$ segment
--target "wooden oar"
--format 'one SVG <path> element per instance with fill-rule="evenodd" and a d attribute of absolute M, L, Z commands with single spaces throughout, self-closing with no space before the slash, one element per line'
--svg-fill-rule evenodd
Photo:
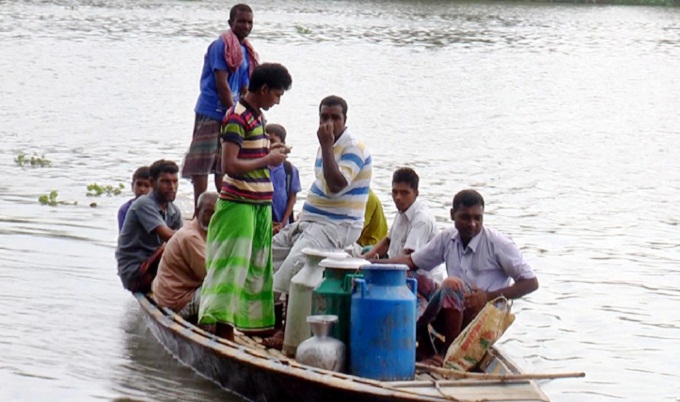
<path fill-rule="evenodd" d="M 579 372 L 556 373 L 536 374 L 498 374 L 478 373 L 462 372 L 450 369 L 436 367 L 420 363 L 416 363 L 416 367 L 419 369 L 434 372 L 442 375 L 446 377 L 451 377 L 457 379 L 495 380 L 496 381 L 529 380 L 555 379 L 566 378 L 574 378 L 585 377 L 585 372 Z"/>

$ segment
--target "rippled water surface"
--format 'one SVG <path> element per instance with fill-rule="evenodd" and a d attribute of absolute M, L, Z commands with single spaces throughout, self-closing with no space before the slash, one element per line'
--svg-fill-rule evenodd
<path fill-rule="evenodd" d="M 252 2 L 256 22 L 251 38 L 264 60 L 283 62 L 293 74 L 293 88 L 267 117 L 288 127 L 293 162 L 300 168 L 304 189 L 311 183 L 318 101 L 331 92 L 345 97 L 350 104 L 348 124 L 368 143 L 375 160 L 374 185 L 391 219 L 395 211 L 389 196 L 391 172 L 400 165 L 414 166 L 421 176 L 421 193 L 445 228 L 451 196 L 461 188 L 476 187 L 487 200 L 486 223 L 512 235 L 538 273 L 542 289 L 514 305 L 519 316 L 502 341 L 504 350 L 528 372 L 586 371 L 585 379 L 557 380 L 540 384 L 553 401 L 680 401 L 680 372 L 677 361 L 680 344 L 680 176 L 677 150 L 680 146 L 680 8 L 661 8 L 432 1 L 257 1 Z M 127 185 L 133 169 L 161 157 L 180 160 L 190 141 L 202 57 L 208 44 L 226 27 L 229 5 L 221 1 L 16 1 L 0 0 L 0 262 L 0 401 L 192 401 L 238 400 L 178 363 L 148 334 L 135 301 L 122 289 L 115 273 L 116 210 L 130 195 Z M 96 198 L 85 196 L 90 183 L 126 185 L 122 196 Z M 21 153 L 49 158 L 51 167 L 19 167 L 14 160 Z M 180 182 L 179 205 L 188 214 L 192 199 L 190 182 Z M 76 205 L 41 206 L 37 197 L 53 190 L 59 199 Z"/>

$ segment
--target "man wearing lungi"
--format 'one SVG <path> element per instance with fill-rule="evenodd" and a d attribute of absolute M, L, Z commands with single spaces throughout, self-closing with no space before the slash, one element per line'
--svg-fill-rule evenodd
<path fill-rule="evenodd" d="M 214 174 L 216 189 L 221 190 L 222 174 L 220 163 L 220 146 L 219 133 L 226 111 L 232 107 L 247 90 L 250 76 L 258 64 L 258 56 L 247 38 L 253 28 L 253 11 L 247 4 L 237 4 L 230 9 L 229 29 L 209 45 L 205 56 L 200 81 L 200 94 L 195 107 L 195 122 L 192 142 L 183 163 L 181 177 L 191 179 L 194 187 L 194 200 L 196 209 L 199 195 L 207 190 L 207 178 L 210 173 Z"/>
<path fill-rule="evenodd" d="M 206 276 L 202 288 L 198 322 L 210 331 L 215 324 L 215 334 L 233 340 L 233 328 L 252 333 L 267 331 L 274 328 L 273 273 L 271 251 L 271 242 L 273 230 L 271 204 L 273 189 L 268 166 L 279 166 L 286 158 L 288 151 L 284 144 L 270 145 L 269 136 L 265 133 L 262 112 L 279 103 L 285 91 L 291 87 L 292 79 L 286 68 L 279 64 L 266 63 L 257 67 L 251 77 L 247 93 L 227 112 L 220 136 L 222 143 L 222 169 L 226 173 L 216 207 L 208 229 L 206 252 Z"/>

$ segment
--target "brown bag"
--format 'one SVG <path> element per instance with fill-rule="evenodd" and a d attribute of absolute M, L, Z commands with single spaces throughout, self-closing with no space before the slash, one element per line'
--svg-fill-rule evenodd
<path fill-rule="evenodd" d="M 515 316 L 510 312 L 511 304 L 505 297 L 501 296 L 491 301 L 489 301 L 476 317 L 472 321 L 456 338 L 450 346 L 446 354 L 444 361 L 444 367 L 463 372 L 468 371 L 477 366 L 484 356 L 489 348 L 498 340 L 515 319 Z M 500 304 L 500 308 L 495 305 L 496 301 Z"/>

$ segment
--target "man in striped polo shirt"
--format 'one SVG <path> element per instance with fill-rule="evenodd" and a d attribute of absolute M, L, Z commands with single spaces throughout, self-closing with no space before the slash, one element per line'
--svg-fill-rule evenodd
<path fill-rule="evenodd" d="M 203 282 L 199 312 L 199 324 L 209 327 L 214 324 L 216 335 L 233 340 L 233 328 L 250 332 L 267 331 L 274 328 L 274 297 L 272 287 L 272 275 L 271 240 L 273 231 L 271 205 L 273 190 L 268 166 L 279 166 L 286 158 L 287 150 L 283 144 L 271 146 L 268 135 L 264 131 L 262 112 L 279 103 L 281 96 L 291 87 L 292 79 L 286 68 L 279 64 L 266 63 L 257 67 L 252 74 L 247 94 L 227 112 L 221 128 L 222 154 L 221 162 L 223 171 L 227 174 L 224 178 L 219 199 L 209 226 L 206 243 L 206 276 Z"/>
<path fill-rule="evenodd" d="M 319 109 L 320 125 L 316 134 L 320 143 L 315 162 L 315 180 L 309 191 L 298 221 L 287 226 L 274 237 L 272 244 L 274 267 L 274 291 L 288 294 L 291 279 L 299 272 L 306 258 L 301 251 L 307 247 L 319 249 L 342 249 L 353 244 L 359 237 L 363 227 L 364 215 L 369 192 L 372 172 L 372 163 L 371 156 L 363 142 L 355 138 L 345 125 L 347 116 L 347 102 L 338 96 L 328 96 L 321 101 Z M 276 337 L 270 338 L 265 343 L 272 347 L 282 347 L 280 332 Z"/>

